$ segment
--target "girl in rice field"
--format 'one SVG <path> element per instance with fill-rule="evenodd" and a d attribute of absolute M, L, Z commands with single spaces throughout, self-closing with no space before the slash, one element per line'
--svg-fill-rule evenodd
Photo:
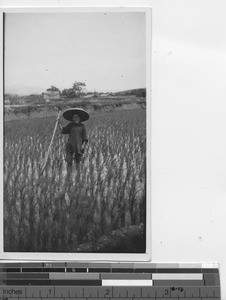
<path fill-rule="evenodd" d="M 76 108 L 74 109 L 69 109 L 64 112 L 63 116 L 66 120 L 71 121 L 63 128 L 58 120 L 58 125 L 60 129 L 62 134 L 69 134 L 68 140 L 66 144 L 66 155 L 65 160 L 67 164 L 67 181 L 69 181 L 71 177 L 72 171 L 72 164 L 74 159 L 77 166 L 78 174 L 80 170 L 80 163 L 82 159 L 84 153 L 85 147 L 88 141 L 86 132 L 86 128 L 82 122 L 83 122 L 89 119 L 89 114 L 83 109 Z"/>

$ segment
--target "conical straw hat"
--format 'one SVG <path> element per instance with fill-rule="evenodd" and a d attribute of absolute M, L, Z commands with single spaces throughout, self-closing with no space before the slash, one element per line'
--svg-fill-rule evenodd
<path fill-rule="evenodd" d="M 89 113 L 84 110 L 80 108 L 72 108 L 68 109 L 63 112 L 63 116 L 66 120 L 71 121 L 73 121 L 73 117 L 76 113 L 79 117 L 81 122 L 87 121 L 89 118 Z"/>

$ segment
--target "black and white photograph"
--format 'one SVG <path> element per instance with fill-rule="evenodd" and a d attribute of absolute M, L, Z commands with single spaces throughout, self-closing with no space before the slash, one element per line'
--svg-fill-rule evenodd
<path fill-rule="evenodd" d="M 3 126 L 4 130 L 3 141 L 3 253 L 26 253 L 27 257 L 35 253 L 56 253 L 81 254 L 122 254 L 129 259 L 134 254 L 143 255 L 149 252 L 150 238 L 146 236 L 150 226 L 150 200 L 149 193 L 150 185 L 147 181 L 149 170 L 147 147 L 149 124 L 147 117 L 147 108 L 150 103 L 150 69 L 151 20 L 150 8 L 115 9 L 100 9 L 42 10 L 6 10 L 3 14 Z"/>

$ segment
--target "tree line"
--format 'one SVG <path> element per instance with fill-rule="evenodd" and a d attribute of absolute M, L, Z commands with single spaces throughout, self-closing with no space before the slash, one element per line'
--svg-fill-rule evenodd
<path fill-rule="evenodd" d="M 51 86 L 51 87 L 47 89 L 47 91 L 52 92 L 59 92 L 60 95 L 64 97 L 71 98 L 80 97 L 85 91 L 86 84 L 82 82 L 79 82 L 75 81 L 72 86 L 72 87 L 67 89 L 63 89 L 62 91 L 56 87 L 55 86 Z"/>

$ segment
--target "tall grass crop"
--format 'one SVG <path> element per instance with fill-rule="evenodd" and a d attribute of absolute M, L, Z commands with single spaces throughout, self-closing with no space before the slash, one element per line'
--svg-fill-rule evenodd
<path fill-rule="evenodd" d="M 16 252 L 77 252 L 81 244 L 94 242 L 103 235 L 107 236 L 115 230 L 129 226 L 145 224 L 146 190 L 145 186 L 146 176 L 146 145 L 145 110 L 133 110 L 129 111 L 119 111 L 111 113 L 98 113 L 91 115 L 90 120 L 85 123 L 89 141 L 79 170 L 73 165 L 72 185 L 66 186 L 66 165 L 64 160 L 67 137 L 58 131 L 55 137 L 50 157 L 43 173 L 41 169 L 48 148 L 55 123 L 55 118 L 32 118 L 6 122 L 4 128 L 4 250 Z"/>

